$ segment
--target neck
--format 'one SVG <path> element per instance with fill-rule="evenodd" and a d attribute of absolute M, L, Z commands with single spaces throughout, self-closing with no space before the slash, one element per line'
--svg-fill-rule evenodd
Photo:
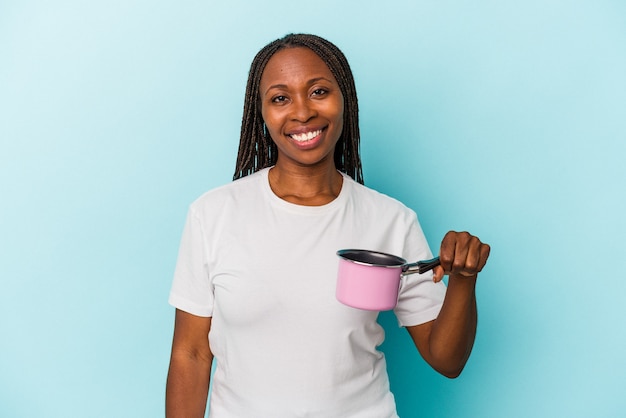
<path fill-rule="evenodd" d="M 278 197 L 291 203 L 306 206 L 319 206 L 327 204 L 334 200 L 340 193 L 343 182 L 343 177 L 336 169 L 334 165 L 325 167 L 314 168 L 310 167 L 287 167 L 278 163 L 269 171 L 269 181 L 271 189 Z"/>

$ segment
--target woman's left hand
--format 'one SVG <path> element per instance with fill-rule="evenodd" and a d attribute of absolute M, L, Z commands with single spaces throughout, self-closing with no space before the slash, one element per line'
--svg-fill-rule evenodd
<path fill-rule="evenodd" d="M 461 232 L 449 231 L 445 236 L 441 244 L 439 255 L 440 261 L 440 265 L 433 270 L 434 275 L 433 280 L 437 282 L 441 281 L 444 275 L 459 276 L 474 280 L 486 264 L 490 251 L 490 245 L 481 242 L 479 238 L 466 232 Z"/>

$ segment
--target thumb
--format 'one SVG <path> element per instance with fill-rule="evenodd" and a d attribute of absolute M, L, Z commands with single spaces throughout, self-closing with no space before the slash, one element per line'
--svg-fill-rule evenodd
<path fill-rule="evenodd" d="M 442 266 L 436 266 L 433 270 L 433 281 L 436 283 L 440 282 L 443 279 L 444 275 L 444 270 Z"/>

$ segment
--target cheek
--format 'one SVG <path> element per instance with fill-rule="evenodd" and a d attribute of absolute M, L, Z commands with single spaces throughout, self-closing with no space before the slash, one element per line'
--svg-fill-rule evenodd
<path fill-rule="evenodd" d="M 260 106 L 260 111 L 263 122 L 267 125 L 268 116 L 264 106 Z"/>
<path fill-rule="evenodd" d="M 343 126 L 345 106 L 343 98 L 343 96 L 341 96 L 341 97 L 337 104 L 338 112 L 337 120 L 341 122 L 341 123 Z"/>
<path fill-rule="evenodd" d="M 262 107 L 261 110 L 261 115 L 264 123 L 268 131 L 272 131 L 274 126 L 275 126 L 274 119 L 272 113 L 267 111 Z"/>
<path fill-rule="evenodd" d="M 281 138 L 281 124 L 277 119 L 277 115 L 273 112 L 264 112 L 262 109 L 261 114 L 265 127 L 265 129 L 269 135 L 272 141 L 275 142 L 277 138 Z"/>
<path fill-rule="evenodd" d="M 342 131 L 343 130 L 344 118 L 344 107 L 343 102 L 342 100 L 339 107 L 338 105 L 338 111 L 336 119 L 337 123 L 340 127 L 340 129 L 338 130 Z"/>

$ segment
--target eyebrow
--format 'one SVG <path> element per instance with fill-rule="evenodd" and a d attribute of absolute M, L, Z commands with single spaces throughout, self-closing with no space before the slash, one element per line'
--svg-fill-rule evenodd
<path fill-rule="evenodd" d="M 270 90 L 275 89 L 287 89 L 288 87 L 287 85 L 283 84 L 276 84 L 269 86 L 267 90 L 266 88 L 265 94 L 267 94 Z M 327 81 L 332 83 L 332 80 L 329 79 L 325 77 L 318 77 L 311 79 L 306 82 L 310 85 L 322 80 Z"/>

